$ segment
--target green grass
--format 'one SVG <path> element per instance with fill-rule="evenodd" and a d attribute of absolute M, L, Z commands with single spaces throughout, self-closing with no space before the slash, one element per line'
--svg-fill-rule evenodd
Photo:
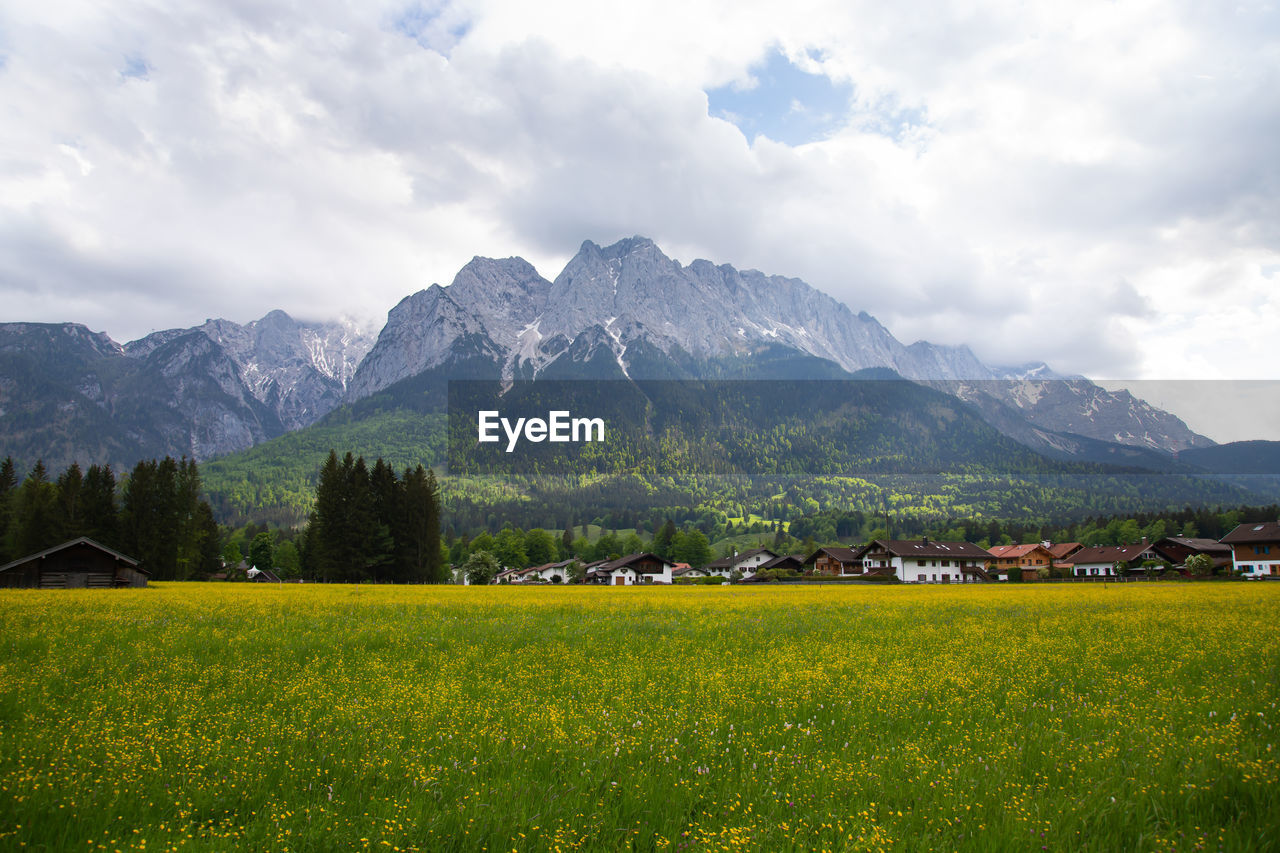
<path fill-rule="evenodd" d="M 66 849 L 455 850 L 629 849 L 1264 850 L 1280 846 L 1280 707 L 1280 585 L 1236 583 L 924 588 L 464 588 L 165 584 L 124 591 L 0 591 L 0 848 Z"/>

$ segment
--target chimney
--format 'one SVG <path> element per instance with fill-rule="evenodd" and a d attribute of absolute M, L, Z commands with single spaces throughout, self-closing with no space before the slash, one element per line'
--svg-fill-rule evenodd
<path fill-rule="evenodd" d="M 926 546 L 926 548 L 929 544 L 929 540 L 927 536 L 923 536 L 922 539 L 922 546 Z"/>
<path fill-rule="evenodd" d="M 1149 542 L 1148 537 L 1144 536 L 1141 539 L 1141 544 L 1145 547 L 1149 545 Z"/>

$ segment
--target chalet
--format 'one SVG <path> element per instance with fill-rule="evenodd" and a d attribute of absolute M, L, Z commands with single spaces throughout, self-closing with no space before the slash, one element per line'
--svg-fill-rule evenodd
<path fill-rule="evenodd" d="M 1234 570 L 1246 577 L 1280 576 L 1280 522 L 1243 523 L 1222 538 L 1221 542 L 1231 548 Z"/>
<path fill-rule="evenodd" d="M 1081 549 L 1064 561 L 1074 577 L 1108 577 L 1116 575 L 1115 567 L 1119 563 L 1130 569 L 1137 569 L 1146 561 L 1161 561 L 1161 557 L 1145 539 L 1142 542 L 1123 546 L 1098 546 Z"/>
<path fill-rule="evenodd" d="M 644 552 L 629 555 L 613 560 L 603 561 L 588 568 L 588 582 L 618 585 L 650 584 L 655 583 L 668 584 L 672 582 L 672 562 L 651 553 Z"/>
<path fill-rule="evenodd" d="M 737 553 L 708 563 L 704 568 L 708 573 L 728 578 L 735 570 L 745 577 L 750 577 L 765 563 L 776 558 L 776 554 L 764 548 L 756 548 Z"/>
<path fill-rule="evenodd" d="M 1202 554 L 1209 556 L 1213 561 L 1215 570 L 1232 567 L 1232 548 L 1213 539 L 1185 537 L 1166 537 L 1153 544 L 1153 548 L 1160 558 L 1176 566 L 1184 566 L 1187 558 L 1193 555 Z"/>
<path fill-rule="evenodd" d="M 969 542 L 936 542 L 925 537 L 919 540 L 876 540 L 862 548 L 860 554 L 867 573 L 896 574 L 903 582 L 918 583 L 961 583 L 990 581 L 994 578 L 986 571 L 986 564 L 992 560 L 992 553 Z"/>
<path fill-rule="evenodd" d="M 253 582 L 268 583 L 281 583 L 281 579 L 273 572 L 269 570 L 260 569 L 256 567 L 252 567 L 247 570 L 246 574 L 249 581 Z"/>
<path fill-rule="evenodd" d="M 1038 580 L 1040 569 L 1048 570 L 1055 562 L 1055 556 L 1043 542 L 1038 544 L 1007 545 L 995 546 L 987 550 L 995 557 L 987 566 L 988 571 L 999 576 L 1006 576 L 1011 571 L 1018 571 L 1024 581 Z"/>
<path fill-rule="evenodd" d="M 138 561 L 86 537 L 81 537 L 25 557 L 0 567 L 0 587 L 38 588 L 47 589 L 81 588 L 145 587 L 150 573 L 138 567 Z"/>
<path fill-rule="evenodd" d="M 864 563 L 859 549 L 853 549 L 842 547 L 824 547 L 818 549 L 803 561 L 803 566 L 812 566 L 810 574 L 824 576 L 844 576 L 865 574 Z"/>

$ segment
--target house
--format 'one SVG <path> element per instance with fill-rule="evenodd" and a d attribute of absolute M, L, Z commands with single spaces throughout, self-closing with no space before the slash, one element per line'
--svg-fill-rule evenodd
<path fill-rule="evenodd" d="M 1057 561 L 1064 561 L 1084 547 L 1082 543 L 1076 542 L 1071 542 L 1067 543 L 1050 543 L 1045 546 Z"/>
<path fill-rule="evenodd" d="M 777 557 L 772 551 L 762 548 L 751 549 L 712 561 L 703 567 L 708 573 L 728 578 L 736 571 L 744 577 L 750 577 L 765 563 Z"/>
<path fill-rule="evenodd" d="M 87 537 L 81 537 L 0 566 L 0 587 L 36 588 L 49 589 L 79 588 L 145 587 L 150 573 L 138 567 L 137 561 Z"/>
<path fill-rule="evenodd" d="M 994 578 L 986 571 L 986 565 L 993 559 L 990 552 L 974 544 L 966 542 L 938 542 L 924 537 L 919 540 L 876 540 L 860 549 L 860 557 L 867 573 L 895 574 L 905 583 L 961 583 L 990 581 Z"/>
<path fill-rule="evenodd" d="M 802 570 L 805 563 L 803 555 L 782 555 L 759 565 L 757 572 L 765 570 L 788 570 L 798 572 Z"/>
<path fill-rule="evenodd" d="M 672 562 L 649 552 L 642 552 L 624 556 L 614 560 L 602 561 L 588 567 L 587 582 L 615 585 L 651 584 L 655 583 L 668 584 L 672 582 Z"/>
<path fill-rule="evenodd" d="M 704 567 L 693 567 L 686 563 L 678 563 L 673 565 L 672 574 L 673 579 L 677 579 L 687 578 L 691 579 L 708 577 L 712 574 Z"/>
<path fill-rule="evenodd" d="M 247 570 L 246 575 L 249 581 L 254 582 L 262 582 L 281 583 L 281 579 L 273 572 L 269 570 L 260 569 L 256 567 L 252 567 Z"/>
<path fill-rule="evenodd" d="M 836 576 L 859 575 L 864 573 L 863 560 L 858 550 L 842 547 L 821 547 L 803 561 L 802 566 L 812 566 L 810 573 L 814 575 L 829 576 Z"/>
<path fill-rule="evenodd" d="M 1122 564 L 1131 569 L 1139 568 L 1145 561 L 1161 561 L 1161 557 L 1144 537 L 1141 542 L 1129 545 L 1117 546 L 1098 546 L 1080 549 L 1064 561 L 1074 577 L 1116 577 L 1115 564 Z"/>
<path fill-rule="evenodd" d="M 569 568 L 575 561 L 572 559 L 549 563 L 523 570 L 521 581 L 529 581 L 533 580 L 556 583 L 568 583 Z"/>
<path fill-rule="evenodd" d="M 1211 539 L 1187 537 L 1167 537 L 1156 542 L 1152 547 L 1161 558 L 1176 566 L 1184 566 L 1187 558 L 1196 554 L 1205 554 L 1213 560 L 1214 571 L 1225 568 L 1230 569 L 1232 565 L 1232 550 L 1230 546 Z"/>
<path fill-rule="evenodd" d="M 1019 571 L 1023 581 L 1039 580 L 1040 569 L 1048 570 L 1054 563 L 1056 558 L 1045 543 L 1036 544 L 1006 545 L 994 546 L 987 550 L 995 557 L 987 566 L 988 572 L 1006 578 L 1009 571 Z"/>
<path fill-rule="evenodd" d="M 1052 567 L 1069 571 L 1070 567 L 1066 561 L 1073 555 L 1084 547 L 1082 543 L 1076 542 L 1048 544 L 1046 546 L 1054 558 Z"/>
<path fill-rule="evenodd" d="M 1233 570 L 1246 577 L 1280 576 L 1280 522 L 1243 523 L 1223 537 L 1221 542 L 1232 549 Z"/>

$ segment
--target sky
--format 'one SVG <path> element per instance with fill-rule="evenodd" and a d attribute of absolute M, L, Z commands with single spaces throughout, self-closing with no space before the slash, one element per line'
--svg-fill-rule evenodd
<path fill-rule="evenodd" d="M 644 234 L 680 261 L 708 260 L 799 278 L 882 321 L 900 340 L 969 345 L 988 364 L 1045 361 L 1060 372 L 1107 380 L 1280 380 L 1275 329 L 1280 322 L 1280 19 L 1276 2 L 930 0 L 926 2 L 651 0 L 644 3 L 490 0 L 441 2 L 0 0 L 0 321 L 78 321 L 122 341 L 219 316 L 245 323 L 279 307 L 302 319 L 353 318 L 375 331 L 396 301 L 434 282 L 447 283 L 472 256 L 523 256 L 550 279 L 582 244 Z"/>

